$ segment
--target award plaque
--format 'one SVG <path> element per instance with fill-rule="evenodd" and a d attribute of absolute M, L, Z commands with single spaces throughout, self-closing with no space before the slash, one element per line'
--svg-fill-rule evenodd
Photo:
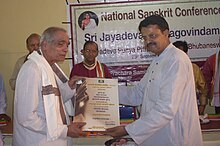
<path fill-rule="evenodd" d="M 118 89 L 118 81 L 117 79 L 95 78 L 85 78 L 85 80 L 80 84 L 84 84 L 85 87 L 86 85 L 86 90 L 84 90 L 80 91 L 80 85 L 78 85 L 77 91 L 77 95 L 75 99 L 74 104 L 75 112 L 74 121 L 81 122 L 86 122 L 86 124 L 83 128 L 83 131 L 103 131 L 107 128 L 115 127 L 120 125 L 119 110 Z"/>

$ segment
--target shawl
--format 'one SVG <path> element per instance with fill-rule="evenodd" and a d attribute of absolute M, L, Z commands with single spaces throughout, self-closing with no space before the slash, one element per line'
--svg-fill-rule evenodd
<path fill-rule="evenodd" d="M 96 59 L 94 64 L 91 66 L 90 67 L 87 63 L 86 64 L 84 60 L 83 63 L 84 67 L 88 69 L 89 70 L 94 70 L 92 69 L 96 68 L 97 77 L 100 78 L 104 78 L 104 68 L 100 62 Z"/>
<path fill-rule="evenodd" d="M 28 59 L 32 60 L 36 63 L 42 74 L 41 73 L 42 83 L 42 93 L 44 106 L 46 119 L 47 131 L 47 140 L 53 140 L 57 139 L 60 134 L 59 132 L 63 127 L 64 125 L 61 117 L 60 108 L 60 104 L 64 107 L 62 100 L 61 103 L 60 103 L 59 99 L 61 95 L 58 87 L 57 86 L 60 82 L 64 82 L 63 83 L 68 81 L 66 76 L 65 75 L 58 66 L 57 64 L 53 64 L 51 67 L 50 65 L 44 57 L 42 56 L 40 51 L 36 52 L 35 50 L 33 53 L 29 55 Z M 65 109 L 64 110 L 64 112 L 66 116 Z M 59 80 L 61 81 L 56 81 Z"/>

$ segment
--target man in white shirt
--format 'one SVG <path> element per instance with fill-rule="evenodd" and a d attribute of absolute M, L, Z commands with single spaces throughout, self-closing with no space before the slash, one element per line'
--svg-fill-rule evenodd
<path fill-rule="evenodd" d="M 144 146 L 203 146 L 197 106 L 196 99 L 195 86 L 191 62 L 187 55 L 172 44 L 169 39 L 169 28 L 168 24 L 164 18 L 158 15 L 152 15 L 141 21 L 139 25 L 139 30 L 141 33 L 144 40 L 145 48 L 149 51 L 157 55 L 153 60 L 144 76 L 136 86 L 132 87 L 119 87 L 119 100 L 121 104 L 136 106 L 141 105 L 141 111 L 140 118 L 132 123 L 125 126 L 120 126 L 108 129 L 105 133 L 114 137 L 118 137 L 128 135 L 139 145 Z"/>
<path fill-rule="evenodd" d="M 82 122 L 74 122 L 70 121 L 63 105 L 67 102 L 71 102 L 70 98 L 74 97 L 77 78 L 68 79 L 56 63 L 59 62 L 64 61 L 67 51 L 68 51 L 69 39 L 67 32 L 63 28 L 55 27 L 50 27 L 43 32 L 40 43 L 40 49 L 31 53 L 28 57 L 28 59 L 22 66 L 17 78 L 16 84 L 14 104 L 14 113 L 13 146 L 68 146 L 72 145 L 70 137 L 74 137 L 85 136 L 86 133 L 82 132 L 81 127 L 86 124 Z"/>

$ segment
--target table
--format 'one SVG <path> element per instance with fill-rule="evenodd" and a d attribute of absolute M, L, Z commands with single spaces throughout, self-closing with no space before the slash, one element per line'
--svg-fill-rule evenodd
<path fill-rule="evenodd" d="M 104 143 L 108 140 L 113 138 L 109 136 L 93 136 L 91 137 L 75 138 L 73 138 L 73 145 L 76 146 L 89 146 L 87 145 L 94 146 L 104 146 Z"/>
<path fill-rule="evenodd" d="M 220 118 L 219 120 L 213 119 L 209 119 L 211 120 L 210 123 L 205 124 L 201 125 L 202 130 L 203 142 L 204 146 L 220 146 Z M 106 141 L 112 138 L 109 136 L 90 136 L 92 137 L 74 138 L 73 140 L 74 146 L 89 146 L 87 145 L 94 146 L 104 146 L 105 141 Z M 11 146 L 12 140 L 12 136 L 13 126 L 12 122 L 9 122 L 8 125 L 1 127 L 0 128 L 0 129 L 5 137 L 4 139 L 5 143 L 5 145 L 3 146 Z"/>

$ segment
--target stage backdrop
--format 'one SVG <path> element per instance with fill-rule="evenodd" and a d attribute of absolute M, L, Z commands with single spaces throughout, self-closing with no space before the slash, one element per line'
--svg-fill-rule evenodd
<path fill-rule="evenodd" d="M 141 36 L 138 30 L 139 22 L 149 15 L 158 14 L 164 17 L 168 21 L 170 28 L 170 38 L 172 42 L 179 40 L 184 40 L 188 42 L 189 46 L 189 56 L 193 62 L 204 62 L 207 57 L 215 53 L 217 47 L 219 49 L 220 35 L 220 1 L 201 1 L 197 2 L 187 1 L 182 2 L 144 1 L 138 2 L 124 2 L 85 4 L 72 4 L 69 6 L 70 10 L 71 30 L 71 47 L 72 51 L 73 65 L 82 61 L 83 59 L 80 52 L 85 41 L 94 40 L 99 46 L 99 54 L 98 59 L 108 66 L 113 76 L 118 78 L 121 81 L 137 81 L 141 79 L 154 55 L 143 49 L 143 41 L 141 40 Z M 91 22 L 87 27 L 83 27 L 83 20 L 86 16 L 90 16 Z"/>

